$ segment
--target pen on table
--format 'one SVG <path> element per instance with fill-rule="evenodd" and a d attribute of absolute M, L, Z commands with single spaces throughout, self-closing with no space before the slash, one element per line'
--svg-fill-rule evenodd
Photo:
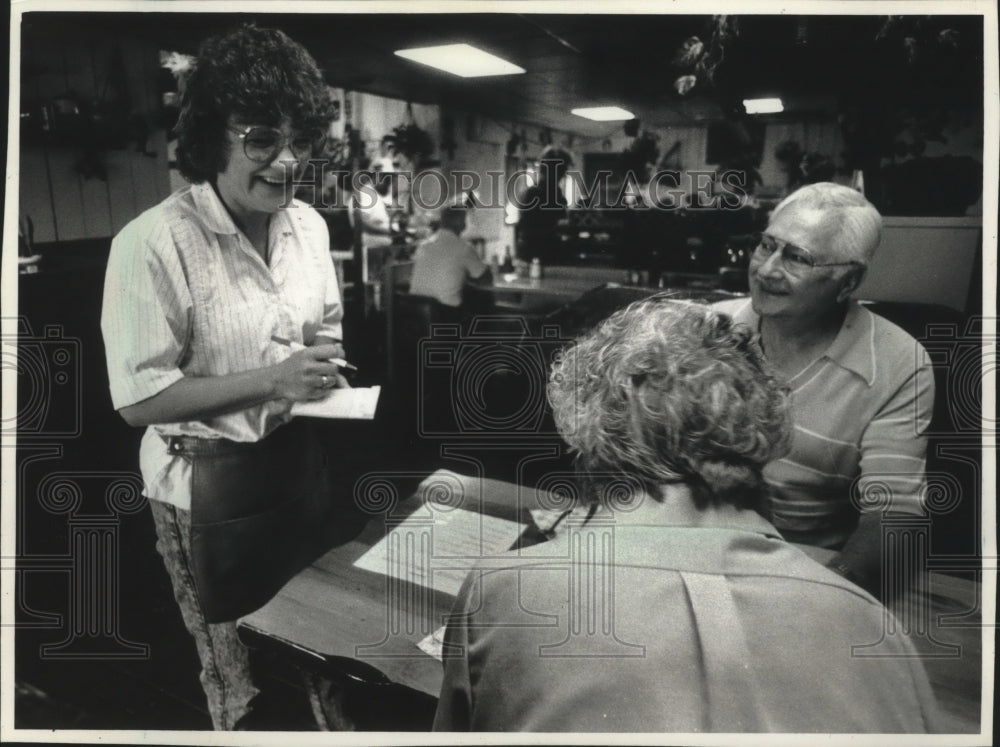
<path fill-rule="evenodd" d="M 562 522 L 565 519 L 574 512 L 572 508 L 563 511 L 556 520 L 550 528 L 550 531 L 554 533 L 554 531 Z"/>
<path fill-rule="evenodd" d="M 563 520 L 572 513 L 573 508 L 562 511 L 549 527 L 543 530 L 539 530 L 540 535 L 543 540 L 550 540 L 556 536 L 556 529 Z"/>
<path fill-rule="evenodd" d="M 289 347 L 293 350 L 300 350 L 305 348 L 306 346 L 300 343 L 296 342 L 277 336 L 272 336 L 271 340 L 279 344 Z M 357 367 L 342 358 L 331 358 L 329 362 L 342 368 L 353 371 L 358 371 Z"/>

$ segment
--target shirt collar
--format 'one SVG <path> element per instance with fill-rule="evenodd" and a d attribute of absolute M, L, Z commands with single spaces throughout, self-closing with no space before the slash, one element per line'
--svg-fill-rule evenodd
<path fill-rule="evenodd" d="M 711 504 L 700 509 L 695 505 L 690 493 L 690 488 L 683 484 L 673 484 L 663 487 L 662 501 L 644 494 L 628 509 L 614 512 L 615 524 L 621 526 L 631 525 L 717 529 L 755 533 L 781 540 L 780 534 L 770 522 L 754 511 L 738 508 L 729 503 Z"/>
<path fill-rule="evenodd" d="M 198 212 L 208 229 L 218 234 L 225 235 L 234 235 L 240 231 L 212 185 L 206 181 L 191 186 L 192 198 Z M 288 210 L 280 209 L 272 217 L 269 234 L 272 238 L 279 234 L 287 236 L 292 233 L 292 222 L 288 215 Z"/>
<path fill-rule="evenodd" d="M 874 343 L 874 325 L 871 313 L 855 301 L 849 301 L 844 320 L 836 337 L 823 356 L 864 379 L 868 386 L 873 386 L 877 370 Z M 750 298 L 732 314 L 734 322 L 744 324 L 756 333 L 758 332 L 759 316 L 753 310 Z"/>
<path fill-rule="evenodd" d="M 871 313 L 856 302 L 851 300 L 839 333 L 825 354 L 829 358 L 841 366 L 852 371 L 865 380 L 869 387 L 873 385 L 876 374 L 876 361 L 874 343 L 874 324 Z"/>
<path fill-rule="evenodd" d="M 746 325 L 756 334 L 758 330 L 759 316 L 753 311 L 751 299 L 747 296 L 742 303 L 731 315 L 734 322 Z"/>
<path fill-rule="evenodd" d="M 236 225 L 212 185 L 207 181 L 192 185 L 191 190 L 191 195 L 198 212 L 208 229 L 218 234 L 229 235 L 239 233 Z"/>

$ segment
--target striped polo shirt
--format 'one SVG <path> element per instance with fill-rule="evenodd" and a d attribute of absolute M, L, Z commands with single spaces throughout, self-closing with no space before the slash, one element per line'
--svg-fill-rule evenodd
<path fill-rule="evenodd" d="M 299 202 L 274 214 L 269 227 L 270 263 L 266 264 L 234 222 L 211 185 L 204 183 L 184 187 L 125 226 L 112 242 L 105 282 L 101 325 L 105 343 L 112 402 L 117 409 L 148 399 L 185 376 L 219 376 L 274 365 L 288 356 L 290 349 L 271 340 L 273 335 L 310 345 L 318 334 L 341 339 L 342 304 L 334 267 L 329 252 L 329 233 L 324 220 L 311 208 Z M 169 454 L 163 436 L 184 435 L 248 442 L 259 440 L 289 418 L 289 402 L 273 401 L 243 410 L 198 421 L 149 426 L 140 446 L 140 463 L 147 497 L 190 509 L 190 466 L 183 458 Z"/>
<path fill-rule="evenodd" d="M 933 409 L 934 381 L 930 359 L 921 344 L 899 327 L 851 301 L 840 332 L 824 354 L 786 382 L 791 389 L 794 429 L 790 454 L 765 466 L 764 476 L 770 488 L 771 522 L 791 541 L 834 548 L 840 547 L 855 528 L 858 512 L 888 510 L 922 514 L 927 429 Z M 718 303 L 714 308 L 756 331 L 760 321 L 748 298 Z"/>

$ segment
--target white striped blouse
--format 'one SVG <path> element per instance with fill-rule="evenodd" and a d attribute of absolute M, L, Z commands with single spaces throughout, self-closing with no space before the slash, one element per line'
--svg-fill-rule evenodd
<path fill-rule="evenodd" d="M 288 348 L 271 341 L 274 335 L 309 345 L 318 334 L 341 339 L 342 304 L 335 271 L 329 252 L 329 234 L 324 220 L 311 208 L 296 201 L 292 207 L 278 211 L 269 224 L 269 267 L 237 228 L 210 184 L 204 183 L 183 188 L 129 223 L 113 240 L 105 282 L 102 321 L 112 400 L 116 410 L 149 398 L 185 376 L 217 376 L 278 364 L 288 355 Z M 256 442 L 289 418 L 289 404 L 279 400 L 201 421 L 150 426 L 140 448 L 140 463 L 148 496 L 187 509 L 190 505 L 190 473 L 185 460 L 169 454 L 162 436 L 185 435 Z"/>

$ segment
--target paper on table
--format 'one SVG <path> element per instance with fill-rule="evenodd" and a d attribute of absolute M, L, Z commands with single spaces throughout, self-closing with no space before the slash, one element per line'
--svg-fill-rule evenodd
<path fill-rule="evenodd" d="M 408 517 L 354 563 L 356 567 L 401 579 L 453 595 L 457 594 L 468 571 L 480 558 L 497 555 L 511 548 L 526 527 L 519 523 L 457 508 L 434 508 L 436 504 L 429 502 L 424 509 Z"/>
<path fill-rule="evenodd" d="M 443 625 L 417 643 L 418 648 L 439 661 L 443 661 L 443 645 L 446 626 Z"/>
<path fill-rule="evenodd" d="M 374 418 L 380 392 L 380 386 L 375 386 L 368 388 L 349 388 L 333 389 L 325 399 L 312 402 L 297 402 L 292 405 L 291 412 L 293 416 L 319 417 L 337 419 L 365 419 L 370 420 Z"/>

